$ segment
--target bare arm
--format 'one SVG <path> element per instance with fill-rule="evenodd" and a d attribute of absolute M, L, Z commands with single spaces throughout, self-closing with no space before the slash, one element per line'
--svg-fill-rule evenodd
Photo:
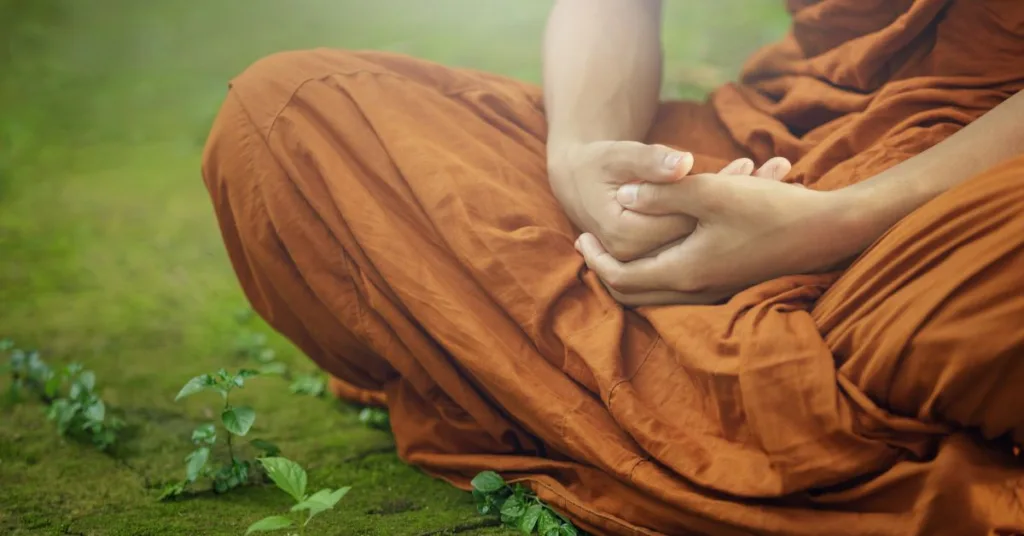
<path fill-rule="evenodd" d="M 556 0 L 546 30 L 544 52 L 544 94 L 548 122 L 547 159 L 549 181 L 553 194 L 577 229 L 594 234 L 614 254 L 623 259 L 638 258 L 679 239 L 691 231 L 695 220 L 683 215 L 652 217 L 624 211 L 614 198 L 617 186 L 633 181 L 670 182 L 688 174 L 693 164 L 692 155 L 663 146 L 642 144 L 657 112 L 662 73 L 661 28 L 662 0 Z"/>
<path fill-rule="evenodd" d="M 1024 153 L 1024 90 L 1002 103 L 960 131 L 928 150 L 870 179 L 846 189 L 856 218 L 855 226 L 863 248 L 908 214 L 936 196 L 1004 161 Z"/>
<path fill-rule="evenodd" d="M 1024 152 L 1024 92 L 1018 93 L 957 133 L 932 148 L 861 183 L 835 191 L 816 191 L 774 181 L 738 176 L 725 180 L 713 175 L 694 175 L 675 183 L 622 185 L 617 197 L 626 209 L 652 215 L 682 213 L 697 217 L 701 224 L 684 241 L 654 256 L 623 264 L 590 234 L 584 234 L 577 243 L 589 266 L 598 273 L 620 302 L 629 305 L 716 302 L 754 284 L 784 275 L 812 273 L 835 268 L 855 257 L 901 219 L 944 192 Z"/>
<path fill-rule="evenodd" d="M 545 35 L 544 58 L 544 94 L 549 126 L 548 146 L 549 164 L 560 156 L 567 146 L 595 141 L 641 141 L 651 126 L 658 104 L 662 73 L 662 57 L 660 29 L 662 0 L 558 0 L 550 16 Z"/>

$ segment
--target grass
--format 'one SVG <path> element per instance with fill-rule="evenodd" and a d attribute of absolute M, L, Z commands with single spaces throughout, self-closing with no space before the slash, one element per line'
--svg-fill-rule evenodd
<path fill-rule="evenodd" d="M 239 329 L 232 316 L 245 302 L 229 267 L 198 172 L 202 143 L 230 78 L 259 57 L 280 50 L 319 46 L 386 49 L 455 65 L 484 69 L 535 82 L 539 79 L 540 35 L 549 0 L 180 0 L 176 2 L 140 2 L 132 0 L 0 0 L 0 135 L 0 335 L 41 350 L 51 365 L 80 361 L 97 373 L 101 395 L 129 423 L 129 434 L 111 457 L 59 439 L 37 403 L 0 408 L 0 533 L 110 535 L 240 534 L 250 522 L 281 509 L 286 501 L 270 486 L 249 488 L 222 496 L 207 494 L 175 503 L 157 503 L 160 486 L 181 477 L 192 427 L 209 419 L 217 401 L 205 396 L 174 405 L 175 392 L 189 377 L 225 366 L 233 369 L 243 364 L 232 352 Z M 466 528 L 481 523 L 470 496 L 399 463 L 387 434 L 360 426 L 356 409 L 331 401 L 290 395 L 282 380 L 254 378 L 234 401 L 253 405 L 258 415 L 253 433 L 281 445 L 285 455 L 306 466 L 314 487 L 354 487 L 335 509 L 318 520 L 324 534 L 410 535 L 441 531 L 496 535 L 500 528 Z M 779 0 L 721 0 L 667 3 L 667 97 L 695 97 L 733 76 L 750 50 L 779 36 L 787 23 Z M 271 335 L 270 344 L 296 370 L 313 368 L 283 339 Z"/>

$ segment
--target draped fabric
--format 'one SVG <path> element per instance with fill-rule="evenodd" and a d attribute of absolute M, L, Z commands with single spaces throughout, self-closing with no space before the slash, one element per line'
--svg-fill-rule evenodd
<path fill-rule="evenodd" d="M 203 172 L 232 264 L 255 310 L 333 376 L 334 392 L 357 402 L 387 405 L 401 459 L 464 488 L 478 471 L 492 469 L 527 486 L 586 530 L 599 534 L 967 535 L 1024 533 L 1024 466 L 1011 447 L 1024 442 L 1024 156 L 1002 163 L 923 206 L 892 228 L 841 274 L 782 277 L 748 289 L 722 305 L 622 308 L 612 300 L 572 246 L 578 233 L 553 197 L 546 176 L 544 109 L 539 88 L 500 77 L 386 53 L 313 50 L 277 54 L 256 63 L 235 79 L 205 148 Z M 649 140 L 694 152 L 698 171 L 714 170 L 735 158 L 784 156 L 796 162 L 789 179 L 821 190 L 857 183 L 938 143 L 1024 87 L 1024 2 L 1017 0 L 790 0 L 794 28 L 784 39 L 752 56 L 739 81 L 716 90 L 706 103 L 663 102 Z"/>

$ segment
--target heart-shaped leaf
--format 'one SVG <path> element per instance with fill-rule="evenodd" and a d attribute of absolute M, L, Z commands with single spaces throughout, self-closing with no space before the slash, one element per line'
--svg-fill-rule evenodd
<path fill-rule="evenodd" d="M 259 459 L 267 474 L 278 487 L 294 498 L 297 503 L 301 503 L 304 499 L 305 492 L 307 481 L 307 474 L 298 464 L 286 458 L 280 457 L 268 457 Z"/>
<path fill-rule="evenodd" d="M 251 407 L 245 406 L 240 406 L 227 409 L 222 413 L 222 421 L 226 429 L 233 434 L 240 436 L 245 436 L 249 431 L 255 420 L 255 412 Z"/>
<path fill-rule="evenodd" d="M 475 476 L 471 482 L 474 489 L 484 493 L 492 493 L 503 489 L 506 485 L 502 477 L 493 471 L 483 471 Z"/>

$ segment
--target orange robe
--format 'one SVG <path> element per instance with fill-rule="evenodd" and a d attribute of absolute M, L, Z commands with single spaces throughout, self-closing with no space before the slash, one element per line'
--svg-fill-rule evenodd
<path fill-rule="evenodd" d="M 493 469 L 528 486 L 583 528 L 600 534 L 970 535 L 1024 533 L 1024 466 L 1011 449 L 1024 441 L 1024 157 L 1003 163 L 921 207 L 891 229 L 842 274 L 785 277 L 755 286 L 722 305 L 623 309 L 610 298 L 573 248 L 577 233 L 551 193 L 546 177 L 544 113 L 540 89 L 521 82 L 384 53 L 318 50 L 283 53 L 261 60 L 235 79 L 208 141 L 203 171 L 231 260 L 248 298 L 260 314 L 334 377 L 338 394 L 360 402 L 387 404 L 401 458 L 461 487 L 480 470 Z M 706 103 L 664 102 L 649 139 L 695 152 L 698 170 L 714 170 L 733 158 L 785 156 L 797 163 L 789 179 L 830 190 L 863 180 L 938 143 L 1024 87 L 1024 0 L 791 0 L 793 32 L 752 58 L 738 83 L 719 88 Z"/>

